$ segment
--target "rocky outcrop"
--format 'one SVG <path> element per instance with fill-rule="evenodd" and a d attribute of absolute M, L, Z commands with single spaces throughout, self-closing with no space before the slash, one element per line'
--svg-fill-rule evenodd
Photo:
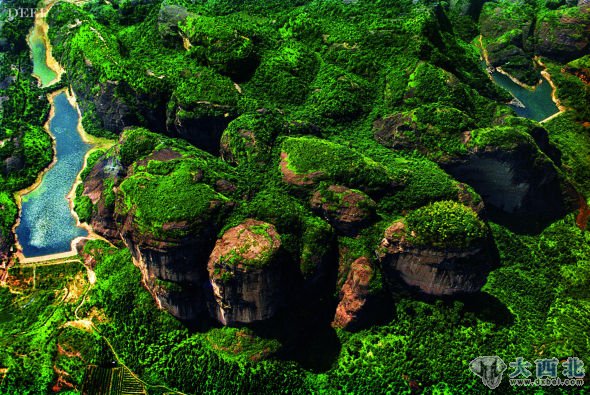
<path fill-rule="evenodd" d="M 228 202 L 212 194 L 209 198 L 208 208 L 201 212 L 199 219 L 174 221 L 163 224 L 160 232 L 150 232 L 141 221 L 137 219 L 137 211 L 133 208 L 125 215 L 117 214 L 116 220 L 119 224 L 121 236 L 130 250 L 136 264 L 141 270 L 143 282 L 162 308 L 167 310 L 178 318 L 185 320 L 194 320 L 201 313 L 205 311 L 207 297 L 203 290 L 207 280 L 205 264 L 208 253 L 212 249 L 219 224 L 215 221 L 221 211 L 227 208 Z"/>
<path fill-rule="evenodd" d="M 534 30 L 536 17 L 534 10 L 530 7 L 519 5 L 514 2 L 506 1 L 500 4 L 492 1 L 486 4 L 480 17 L 480 31 L 483 37 L 483 41 L 487 54 L 487 59 L 492 67 L 500 67 L 518 79 L 530 85 L 535 85 L 539 78 L 539 74 L 535 69 L 532 59 L 534 50 L 535 35 Z"/>
<path fill-rule="evenodd" d="M 272 146 L 277 135 L 282 131 L 287 130 L 292 128 L 298 132 L 305 133 L 306 125 L 293 123 L 289 124 L 283 119 L 283 115 L 276 111 L 261 109 L 254 113 L 243 114 L 230 123 L 223 133 L 221 140 L 220 154 L 223 159 L 230 164 L 239 165 L 247 162 L 260 164 L 261 166 L 265 166 L 271 158 Z"/>
<path fill-rule="evenodd" d="M 186 8 L 182 6 L 173 4 L 170 5 L 162 4 L 158 16 L 158 31 L 163 43 L 168 46 L 177 47 L 182 46 L 182 40 L 180 34 L 180 30 L 178 27 L 178 23 L 185 21 L 188 16 L 188 12 Z"/>
<path fill-rule="evenodd" d="M 89 197 L 92 203 L 95 207 L 95 211 L 92 216 L 90 224 L 95 232 L 110 241 L 113 242 L 120 239 L 119 231 L 114 218 L 114 194 L 113 187 L 118 184 L 125 175 L 125 170 L 116 156 L 110 157 L 103 157 L 96 163 L 84 181 L 83 195 Z"/>
<path fill-rule="evenodd" d="M 168 113 L 167 124 L 168 134 L 173 137 L 179 137 L 185 139 L 196 146 L 210 153 L 215 154 L 219 153 L 220 141 L 223 132 L 228 126 L 231 119 L 223 115 L 217 116 L 206 116 L 184 117 L 181 108 L 175 108 L 173 111 Z"/>
<path fill-rule="evenodd" d="M 364 193 L 358 190 L 354 190 L 338 185 L 331 185 L 325 189 L 321 188 L 312 195 L 310 202 L 312 209 L 323 216 L 334 228 L 338 232 L 344 235 L 353 236 L 363 228 L 370 224 L 376 213 L 376 202 Z"/>
<path fill-rule="evenodd" d="M 208 270 L 214 297 L 211 307 L 211 313 L 220 322 L 225 325 L 245 324 L 268 319 L 275 315 L 285 298 L 285 280 L 284 275 L 286 262 L 280 261 L 279 256 L 281 245 L 281 239 L 274 226 L 265 222 L 249 219 L 241 224 L 226 231 L 220 240 L 218 240 L 208 262 Z"/>
<path fill-rule="evenodd" d="M 394 149 L 417 150 L 436 161 L 446 156 L 455 154 L 457 147 L 465 131 L 470 130 L 475 124 L 474 120 L 465 112 L 453 107 L 438 103 L 420 106 L 410 111 L 398 113 L 379 118 L 373 123 L 373 132 L 375 140 L 386 147 Z M 439 89 L 447 92 L 452 89 L 441 88 Z"/>
<path fill-rule="evenodd" d="M 587 54 L 590 47 L 590 7 L 587 3 L 581 2 L 579 6 L 563 10 L 557 10 L 544 14 L 537 23 L 535 31 L 536 39 L 536 50 L 537 54 L 562 62 L 567 62 Z"/>
<path fill-rule="evenodd" d="M 471 133 L 480 137 L 496 133 L 509 137 L 510 146 L 502 146 L 500 142 L 480 145 L 469 143 L 469 152 L 467 156 L 442 164 L 443 168 L 458 180 L 471 186 L 484 200 L 487 213 L 491 219 L 510 227 L 514 230 L 524 232 L 536 232 L 552 221 L 564 216 L 572 206 L 572 188 L 559 174 L 553 162 L 539 149 L 530 136 L 509 128 L 493 129 L 478 130 Z"/>
<path fill-rule="evenodd" d="M 282 179 L 285 183 L 297 187 L 308 187 L 316 185 L 323 181 L 335 184 L 345 185 L 350 188 L 357 188 L 372 196 L 382 195 L 390 192 L 399 185 L 386 167 L 351 148 L 328 141 L 312 137 L 286 138 L 282 143 L 279 168 L 282 174 Z"/>
<path fill-rule="evenodd" d="M 400 113 L 383 118 L 377 119 L 374 123 L 374 136 L 377 141 L 388 148 L 399 149 L 410 149 L 415 148 L 417 143 L 416 134 L 418 127 L 415 121 L 413 121 L 411 116 L 403 113 Z"/>
<path fill-rule="evenodd" d="M 479 291 L 486 281 L 487 275 L 496 262 L 488 240 L 484 240 L 471 246 L 463 248 L 445 248 L 429 246 L 416 245 L 406 233 L 406 225 L 402 222 L 396 222 L 387 229 L 380 246 L 380 258 L 385 277 L 392 287 L 401 280 L 405 284 L 426 294 L 435 296 L 454 295 L 464 293 L 473 293 Z"/>
<path fill-rule="evenodd" d="M 160 307 L 182 320 L 193 321 L 206 311 L 209 286 L 206 266 L 209 255 L 215 244 L 216 236 L 222 225 L 221 219 L 233 208 L 233 202 L 224 193 L 231 194 L 235 190 L 229 166 L 217 159 L 184 143 L 174 141 L 140 128 L 124 130 L 118 144 L 99 158 L 91 169 L 83 175 L 84 187 L 82 193 L 93 205 L 90 223 L 96 232 L 114 243 L 124 242 L 131 252 L 134 262 L 141 272 L 143 283 Z"/>
<path fill-rule="evenodd" d="M 112 81 L 108 81 L 99 85 L 99 91 L 93 101 L 98 116 L 102 121 L 102 126 L 107 130 L 115 132 L 119 132 L 126 127 L 139 124 L 138 118 L 129 103 L 125 102 L 117 92 L 123 89 L 123 87 L 119 88 L 118 85 L 123 83 Z"/>
<path fill-rule="evenodd" d="M 370 282 L 374 275 L 374 270 L 369 259 L 365 257 L 360 257 L 352 263 L 346 280 L 339 293 L 339 302 L 332 325 L 333 327 L 351 330 L 355 328 L 362 319 L 362 315 L 370 295 Z"/>
<path fill-rule="evenodd" d="M 521 81 L 533 86 L 539 81 L 539 75 L 532 61 L 533 55 L 539 55 L 564 63 L 582 56 L 586 54 L 590 48 L 590 8 L 587 2 L 583 1 L 576 2 L 568 1 L 567 7 L 561 7 L 554 9 L 548 4 L 549 10 L 536 10 L 532 7 L 513 1 L 503 1 L 499 3 L 488 3 L 485 7 L 480 19 L 480 28 L 490 64 L 494 67 L 499 67 Z"/>
<path fill-rule="evenodd" d="M 236 87 L 229 78 L 222 76 L 210 69 L 205 69 L 193 75 L 187 76 L 187 80 L 174 91 L 167 106 L 165 118 L 166 124 L 166 132 L 169 136 L 182 138 L 199 148 L 215 155 L 219 154 L 221 135 L 236 116 L 236 106 L 239 93 Z"/>
<path fill-rule="evenodd" d="M 167 96 L 156 90 L 148 93 L 141 93 L 136 91 L 125 81 L 113 81 L 97 82 L 98 92 L 93 93 L 83 78 L 73 77 L 72 82 L 72 88 L 76 95 L 82 113 L 94 127 L 98 127 L 119 135 L 123 129 L 127 127 L 141 125 L 148 126 L 155 131 L 165 131 L 165 112 Z M 92 75 L 91 71 L 87 72 Z"/>

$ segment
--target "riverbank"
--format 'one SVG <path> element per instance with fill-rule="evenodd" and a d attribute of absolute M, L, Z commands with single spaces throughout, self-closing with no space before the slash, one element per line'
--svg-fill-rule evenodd
<path fill-rule="evenodd" d="M 54 97 L 65 91 L 65 88 L 48 94 L 47 97 L 50 104 L 50 112 L 47 120 L 44 125 L 44 129 L 50 137 L 52 141 L 52 155 L 53 159 L 49 165 L 39 173 L 34 183 L 28 187 L 19 191 L 14 194 L 15 202 L 17 206 L 18 213 L 16 221 L 12 228 L 12 231 L 15 237 L 15 244 L 16 252 L 13 254 L 21 263 L 25 258 L 22 252 L 22 247 L 19 242 L 16 230 L 21 223 L 22 209 L 22 200 L 24 196 L 32 192 L 39 187 L 43 180 L 43 178 L 50 169 L 54 167 L 57 162 L 56 140 L 54 135 L 50 132 L 50 124 L 55 115 Z"/>
<path fill-rule="evenodd" d="M 540 73 L 542 78 L 539 81 L 535 86 L 528 85 L 520 81 L 515 77 L 501 68 L 502 67 L 493 67 L 490 62 L 489 55 L 485 46 L 483 43 L 483 36 L 479 34 L 478 44 L 475 44 L 480 50 L 482 60 L 484 61 L 488 70 L 488 75 L 491 80 L 497 83 L 492 75 L 494 71 L 506 77 L 516 85 L 528 91 L 533 92 L 542 85 L 544 80 L 548 83 L 551 90 L 551 101 L 556 105 L 557 112 L 539 121 L 541 123 L 547 122 L 555 118 L 568 110 L 561 102 L 558 97 L 557 88 L 546 65 L 542 62 L 540 56 L 535 56 L 533 59 L 534 64 L 541 69 Z M 513 97 L 517 99 L 512 92 Z"/>
<path fill-rule="evenodd" d="M 77 133 L 81 136 L 82 140 L 92 146 L 85 155 L 83 166 L 78 173 L 75 181 L 67 197 L 70 207 L 71 212 L 76 221 L 76 226 L 86 230 L 89 234 L 84 238 L 91 239 L 99 239 L 111 244 L 109 241 L 94 232 L 92 228 L 89 224 L 81 222 L 77 213 L 74 209 L 77 186 L 82 183 L 81 174 L 83 170 L 87 165 L 89 156 L 96 151 L 102 149 L 106 150 L 112 147 L 115 143 L 115 141 L 104 138 L 100 138 L 89 134 L 84 130 L 82 123 L 82 116 L 80 108 L 77 103 L 77 99 L 74 93 L 68 91 L 66 95 L 72 107 L 77 111 L 78 117 Z M 72 241 L 72 250 L 76 250 L 76 244 L 83 238 L 77 238 Z"/>
<path fill-rule="evenodd" d="M 36 34 L 38 39 L 42 41 L 45 48 L 45 63 L 48 69 L 52 70 L 56 74 L 55 78 L 45 84 L 42 82 L 42 76 L 38 75 L 33 72 L 32 75 L 38 80 L 40 87 L 50 86 L 60 81 L 65 71 L 53 56 L 51 47 L 48 36 L 49 27 L 46 21 L 45 17 L 56 2 L 57 1 L 50 1 L 35 13 L 35 18 L 33 27 L 27 37 L 27 42 L 31 49 L 31 57 L 33 58 L 33 50 L 32 37 Z"/>
<path fill-rule="evenodd" d="M 486 66 L 488 70 L 493 69 L 499 73 L 504 75 L 510 79 L 514 83 L 524 89 L 531 90 L 535 90 L 543 81 L 539 81 L 535 86 L 531 86 L 524 83 L 519 80 L 504 70 L 500 67 L 493 67 L 489 59 L 489 55 L 487 49 L 483 43 L 483 36 L 480 34 L 478 39 L 479 45 L 475 45 L 479 47 L 482 58 L 485 62 Z M 491 73 L 488 73 L 491 79 L 493 80 Z"/>
<path fill-rule="evenodd" d="M 65 258 L 77 255 L 76 244 L 83 238 L 107 240 L 96 234 L 88 224 L 81 223 L 74 209 L 75 192 L 78 185 L 81 181 L 80 175 L 87 163 L 88 158 L 90 154 L 99 149 L 109 149 L 114 143 L 114 141 L 94 137 L 86 133 L 82 126 L 80 112 L 75 96 L 71 94 L 67 88 L 64 88 L 48 94 L 48 99 L 51 105 L 50 115 L 45 125 L 46 130 L 52 138 L 52 145 L 54 154 L 52 163 L 41 173 L 34 184 L 24 190 L 17 192 L 16 199 L 19 215 L 13 229 L 15 236 L 15 241 L 16 251 L 13 255 L 22 263 L 31 263 L 44 261 L 52 259 Z M 85 153 L 83 165 L 77 173 L 75 181 L 67 196 L 69 211 L 72 216 L 75 220 L 76 226 L 87 231 L 88 235 L 77 237 L 71 241 L 69 251 L 35 257 L 26 257 L 20 244 L 16 230 L 21 222 L 23 197 L 32 192 L 39 187 L 48 171 L 54 166 L 57 161 L 56 140 L 50 129 L 50 125 L 55 115 L 55 106 L 54 99 L 61 94 L 65 95 L 72 108 L 76 110 L 78 116 L 77 125 L 77 132 L 83 141 L 93 146 Z"/>
<path fill-rule="evenodd" d="M 540 56 L 535 56 L 534 60 L 539 66 L 543 68 L 541 72 L 542 75 L 547 81 L 550 85 L 552 89 L 552 99 L 558 108 L 559 112 L 544 120 L 541 123 L 549 121 L 553 119 L 557 116 L 567 111 L 569 109 L 563 105 L 558 97 L 557 92 L 558 89 L 551 76 L 545 64 L 541 60 Z"/>
<path fill-rule="evenodd" d="M 80 174 L 87 164 L 88 158 L 93 152 L 99 149 L 109 149 L 115 142 L 87 134 L 82 125 L 82 115 L 75 96 L 71 89 L 63 88 L 46 95 L 51 106 L 50 112 L 44 128 L 51 138 L 52 144 L 53 158 L 51 162 L 37 177 L 34 183 L 28 187 L 15 193 L 15 199 L 18 210 L 17 220 L 12 229 L 15 239 L 15 251 L 12 257 L 22 263 L 32 263 L 56 259 L 66 258 L 77 255 L 76 245 L 82 238 L 105 240 L 96 234 L 88 224 L 82 224 L 74 210 L 75 191 L 81 181 Z M 39 188 L 48 172 L 56 165 L 58 158 L 56 137 L 52 132 L 50 126 L 56 114 L 55 98 L 63 93 L 71 106 L 77 113 L 77 121 L 76 129 L 82 141 L 91 146 L 84 155 L 83 164 L 76 176 L 75 182 L 66 197 L 68 201 L 69 210 L 76 223 L 77 227 L 86 230 L 88 235 L 74 238 L 71 242 L 69 251 L 29 258 L 25 256 L 17 234 L 17 229 L 21 224 L 24 197 Z M 44 17 L 57 1 L 50 1 L 36 13 L 33 27 L 27 37 L 31 50 L 31 56 L 34 62 L 45 61 L 45 66 L 57 76 L 48 83 L 43 84 L 43 77 L 32 73 L 39 82 L 40 86 L 49 86 L 59 81 L 65 71 L 52 55 L 52 48 L 48 38 L 48 26 Z M 34 58 L 33 53 L 33 45 L 30 39 L 33 34 L 37 34 L 37 38 L 44 44 L 45 59 Z"/>

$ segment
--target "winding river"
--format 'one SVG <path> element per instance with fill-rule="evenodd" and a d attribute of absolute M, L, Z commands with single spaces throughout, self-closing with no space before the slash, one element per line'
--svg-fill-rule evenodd
<path fill-rule="evenodd" d="M 79 113 L 75 105 L 75 100 L 69 96 L 65 89 L 49 95 L 52 107 L 48 129 L 53 138 L 55 158 L 53 164 L 44 174 L 40 183 L 31 191 L 21 196 L 21 212 L 19 224 L 15 231 L 21 251 L 25 258 L 31 258 L 72 252 L 72 243 L 76 238 L 89 235 L 87 231 L 77 225 L 77 220 L 72 213 L 68 197 L 84 164 L 85 156 L 91 147 L 82 137 L 79 128 Z M 46 25 L 43 25 L 43 21 L 36 18 L 35 25 L 29 37 L 34 68 L 33 74 L 39 81 L 42 86 L 47 86 L 59 78 L 59 72 L 50 66 L 57 64 L 48 54 Z"/>

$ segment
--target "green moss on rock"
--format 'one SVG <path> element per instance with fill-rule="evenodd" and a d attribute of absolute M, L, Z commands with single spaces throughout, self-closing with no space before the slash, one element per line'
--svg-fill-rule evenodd
<path fill-rule="evenodd" d="M 328 118 L 339 121 L 353 119 L 365 112 L 372 99 L 368 82 L 363 78 L 331 64 L 322 64 L 316 78 L 311 86 L 312 92 L 308 99 L 308 106 L 313 117 Z"/>
<path fill-rule="evenodd" d="M 394 183 L 389 170 L 383 165 L 371 159 L 348 147 L 325 140 L 309 137 L 301 137 L 297 138 L 287 138 L 283 143 L 281 148 L 282 154 L 281 168 L 284 182 L 296 185 L 309 185 L 325 180 L 370 192 L 383 191 L 391 187 Z"/>
<path fill-rule="evenodd" d="M 467 144 L 468 148 L 484 149 L 488 148 L 495 149 L 513 150 L 520 146 L 525 145 L 536 147 L 534 139 L 528 134 L 526 129 L 519 127 L 492 127 L 473 130 L 471 133 L 471 138 Z"/>
<path fill-rule="evenodd" d="M 405 219 L 408 238 L 413 244 L 423 246 L 431 246 L 441 248 L 466 248 L 471 246 L 475 243 L 481 242 L 487 235 L 487 229 L 485 224 L 479 219 L 477 214 L 471 209 L 459 203 L 451 201 L 440 201 L 410 212 Z"/>
<path fill-rule="evenodd" d="M 228 128 L 223 133 L 221 140 L 221 156 L 227 162 L 233 164 L 241 164 L 250 162 L 265 163 L 270 159 L 270 148 L 276 136 L 281 132 L 285 125 L 281 117 L 273 113 L 267 114 L 253 113 L 249 113 L 240 116 L 229 124 Z"/>
<path fill-rule="evenodd" d="M 183 233 L 196 230 L 217 214 L 218 209 L 230 199 L 216 192 L 211 186 L 195 181 L 196 172 L 189 166 L 181 166 L 172 173 L 165 176 L 156 176 L 146 173 L 138 173 L 124 180 L 121 184 L 117 195 L 121 202 L 117 206 L 117 210 L 121 215 L 132 214 L 134 223 L 141 231 L 157 236 L 161 236 L 166 233 L 175 233 L 175 224 L 180 223 L 189 224 L 188 228 L 182 226 L 178 237 L 187 236 Z"/>

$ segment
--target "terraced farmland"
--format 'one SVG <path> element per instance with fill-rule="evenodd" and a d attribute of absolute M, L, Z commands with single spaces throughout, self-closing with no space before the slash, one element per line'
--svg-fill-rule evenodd
<path fill-rule="evenodd" d="M 122 367 L 112 368 L 105 368 L 92 365 L 87 367 L 86 376 L 82 390 L 83 395 L 120 395 L 147 394 L 143 386 L 127 369 Z"/>

